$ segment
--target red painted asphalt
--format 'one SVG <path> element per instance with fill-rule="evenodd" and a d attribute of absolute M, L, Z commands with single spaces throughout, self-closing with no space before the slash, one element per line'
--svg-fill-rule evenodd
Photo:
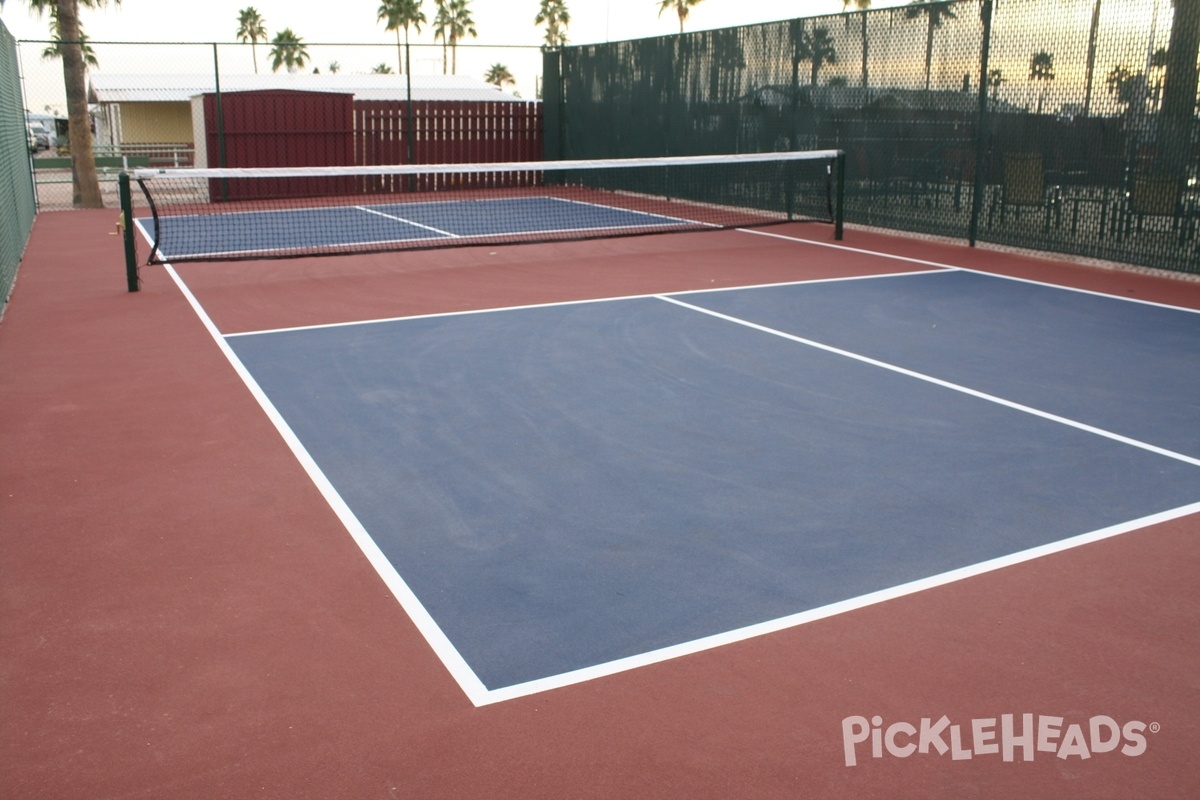
<path fill-rule="evenodd" d="M 143 292 L 126 294 L 112 211 L 40 214 L 0 334 L 0 796 L 7 798 L 899 798 L 1188 798 L 1200 791 L 1197 619 L 1200 615 L 1200 518 L 1194 515 L 830 619 L 576 686 L 476 709 L 468 702 L 329 509 L 161 267 L 145 268 Z M 796 244 L 729 232 L 607 242 L 233 265 L 192 265 L 180 271 L 223 332 L 564 299 L 862 273 L 880 269 L 877 258 L 849 253 L 798 257 Z M 1056 744 L 1097 716 L 1146 726 L 1144 753 L 1037 751 L 1031 763 L 985 752 L 871 756 L 870 742 L 858 745 L 856 766 L 845 765 L 843 719 L 880 716 L 880 728 L 947 717 L 965 738 L 973 723 L 1026 714 L 1063 718 Z M 1200 284 L 850 230 L 845 245 L 1200 308 Z M 796 226 L 791 233 L 827 239 L 825 228 Z"/>

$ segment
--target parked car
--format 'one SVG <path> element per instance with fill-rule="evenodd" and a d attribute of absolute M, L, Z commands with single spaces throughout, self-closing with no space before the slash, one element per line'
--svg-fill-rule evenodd
<path fill-rule="evenodd" d="M 38 143 L 36 135 L 31 125 L 26 124 L 28 148 L 31 153 L 36 152 L 38 148 Z"/>
<path fill-rule="evenodd" d="M 36 145 L 37 149 L 52 149 L 56 144 L 56 134 L 42 122 L 38 121 L 28 122 L 28 126 L 36 138 Z"/>

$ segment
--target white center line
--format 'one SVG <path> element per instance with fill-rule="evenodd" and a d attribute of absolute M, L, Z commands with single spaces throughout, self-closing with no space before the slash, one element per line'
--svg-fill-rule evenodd
<path fill-rule="evenodd" d="M 668 296 L 658 295 L 658 299 L 681 307 L 821 350 L 926 382 L 999 405 L 1138 448 L 1195 466 L 1200 466 L 1200 459 L 1173 451 L 1009 400 L 876 359 L 715 311 L 691 304 Z"/>

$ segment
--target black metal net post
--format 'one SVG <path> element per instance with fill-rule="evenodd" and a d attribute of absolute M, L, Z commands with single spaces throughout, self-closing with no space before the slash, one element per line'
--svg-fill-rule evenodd
<path fill-rule="evenodd" d="M 131 186 L 129 173 L 121 172 L 118 177 L 118 184 L 119 202 L 121 210 L 121 231 L 123 242 L 127 288 L 129 292 L 137 292 L 140 288 L 139 266 L 137 262 L 135 223 L 133 213 Z"/>

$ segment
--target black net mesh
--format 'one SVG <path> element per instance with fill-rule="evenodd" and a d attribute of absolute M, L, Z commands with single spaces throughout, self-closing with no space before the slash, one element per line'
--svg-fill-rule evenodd
<path fill-rule="evenodd" d="M 760 152 L 802 148 L 842 148 L 848 153 L 846 220 L 854 223 L 1088 256 L 1189 272 L 1200 272 L 1196 231 L 1200 208 L 1200 128 L 1196 119 L 1197 51 L 1200 46 L 1200 3 L 1193 0 L 1006 0 L 997 4 L 974 2 L 928 3 L 643 40 L 565 48 L 545 55 L 547 157 L 567 158 Z"/>
<path fill-rule="evenodd" d="M 836 221 L 839 154 L 833 151 L 730 156 L 434 166 L 144 170 L 133 173 L 142 191 L 144 201 L 133 219 L 151 243 L 149 261 L 227 260 L 565 240 L 760 226 L 791 221 Z"/>

